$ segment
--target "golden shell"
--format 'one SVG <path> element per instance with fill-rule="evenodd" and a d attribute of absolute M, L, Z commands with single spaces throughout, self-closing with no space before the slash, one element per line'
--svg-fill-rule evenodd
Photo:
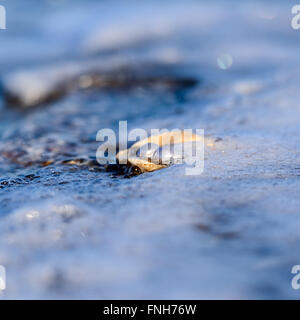
<path fill-rule="evenodd" d="M 201 136 L 192 133 L 191 135 L 184 135 L 184 131 L 178 130 L 174 130 L 174 131 L 162 133 L 162 134 L 151 136 L 145 139 L 140 140 L 134 144 L 128 149 L 120 151 L 117 155 L 117 159 L 124 158 L 127 153 L 128 159 L 128 164 L 131 166 L 135 166 L 139 168 L 143 172 L 150 172 L 154 171 L 168 167 L 168 164 L 162 164 L 151 162 L 151 159 L 146 160 L 136 155 L 139 149 L 146 144 L 152 144 L 162 147 L 168 143 L 175 144 L 182 144 L 188 142 L 199 141 L 203 141 L 208 146 L 212 147 L 214 144 L 212 139 L 204 138 Z"/>

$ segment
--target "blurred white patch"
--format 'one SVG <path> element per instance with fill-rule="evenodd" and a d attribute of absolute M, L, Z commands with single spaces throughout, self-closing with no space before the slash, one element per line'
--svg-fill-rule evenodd
<path fill-rule="evenodd" d="M 217 59 L 217 63 L 219 67 L 220 68 L 224 70 L 228 69 L 232 66 L 233 62 L 233 59 L 231 55 L 229 54 L 224 54 L 220 55 Z"/>
<path fill-rule="evenodd" d="M 6 29 L 6 10 L 4 6 L 2 5 L 0 5 L 0 29 Z"/>
<path fill-rule="evenodd" d="M 6 271 L 4 266 L 0 265 L 0 292 L 6 289 Z"/>
<path fill-rule="evenodd" d="M 242 80 L 244 81 L 239 81 L 233 84 L 233 91 L 236 93 L 246 95 L 255 93 L 262 89 L 263 85 L 259 82 L 254 80 Z"/>
<path fill-rule="evenodd" d="M 25 214 L 27 215 L 25 215 L 28 220 L 36 219 L 39 218 L 40 214 L 39 211 L 35 210 L 30 210 L 30 211 Z"/>
<path fill-rule="evenodd" d="M 169 36 L 173 30 L 172 25 L 165 21 L 161 21 L 155 25 L 151 24 L 147 24 L 137 21 L 138 24 L 139 22 L 141 27 L 137 28 L 136 24 L 122 25 L 117 25 L 113 27 L 102 27 L 91 35 L 88 39 L 85 45 L 86 50 L 91 53 L 108 50 L 117 50 L 121 48 L 130 47 L 150 42 L 158 38 Z"/>

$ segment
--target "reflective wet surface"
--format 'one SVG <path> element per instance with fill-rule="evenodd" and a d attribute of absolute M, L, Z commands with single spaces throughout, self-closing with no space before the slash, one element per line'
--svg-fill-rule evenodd
<path fill-rule="evenodd" d="M 299 210 L 300 178 L 299 32 L 290 28 L 292 1 L 253 1 L 247 3 L 235 1 L 178 1 L 168 2 L 112 1 L 32 1 L 0 1 L 7 9 L 8 27 L 0 32 L 0 78 L 2 84 L 0 122 L 0 262 L 7 269 L 7 289 L 1 298 L 71 298 L 162 298 L 173 299 L 196 298 L 298 298 L 300 293 L 291 288 L 291 267 L 300 262 Z M 176 165 L 129 179 L 104 170 L 94 162 L 99 143 L 96 139 L 97 131 L 103 128 L 118 129 L 118 120 L 128 120 L 128 128 L 204 129 L 206 137 L 214 141 L 214 147 L 205 149 L 205 169 L 201 176 L 185 176 L 185 165 Z"/>

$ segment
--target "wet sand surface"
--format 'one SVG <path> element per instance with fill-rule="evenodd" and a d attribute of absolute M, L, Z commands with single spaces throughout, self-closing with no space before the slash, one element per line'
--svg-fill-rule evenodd
<path fill-rule="evenodd" d="M 192 1 L 166 3 L 129 1 L 125 7 L 123 1 L 90 1 L 48 1 L 42 4 L 36 1 L 4 3 L 11 20 L 7 30 L 0 33 L 0 78 L 2 82 L 0 120 L 0 262 L 7 269 L 7 289 L 3 298 L 20 299 L 53 299 L 156 298 L 160 299 L 237 298 L 299 298 L 299 293 L 291 288 L 291 267 L 300 262 L 300 160 L 300 90 L 299 32 L 290 27 L 292 1 L 252 1 L 248 4 L 231 1 L 200 2 Z M 118 120 L 127 120 L 129 128 L 205 129 L 205 136 L 214 141 L 214 147 L 205 149 L 205 169 L 201 176 L 185 176 L 185 165 L 176 165 L 129 179 L 107 172 L 93 161 L 99 144 L 96 140 L 97 131 L 103 128 L 118 129 Z M 232 56 L 232 67 L 224 59 L 219 66 L 216 59 L 224 54 Z"/>

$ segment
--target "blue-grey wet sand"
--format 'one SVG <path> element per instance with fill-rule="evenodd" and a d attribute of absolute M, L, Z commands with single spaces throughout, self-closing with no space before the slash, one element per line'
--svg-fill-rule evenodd
<path fill-rule="evenodd" d="M 120 87 L 73 91 L 46 105 L 25 109 L 6 105 L 2 95 L 0 115 L 0 263 L 7 268 L 7 289 L 0 298 L 23 299 L 52 299 L 157 298 L 161 299 L 254 298 L 272 299 L 300 297 L 300 293 L 291 288 L 291 266 L 300 263 L 300 160 L 300 91 L 299 32 L 290 28 L 292 1 L 252 1 L 248 4 L 231 1 L 200 2 L 192 1 L 166 3 L 129 1 L 125 6 L 123 1 L 90 1 L 48 1 L 42 4 L 37 1 L 28 1 L 26 6 L 19 1 L 5 2 L 10 19 L 8 29 L 0 33 L 0 77 L 4 88 L 28 98 L 52 88 L 46 76 L 39 78 L 40 70 L 60 70 L 61 66 L 95 66 L 109 70 L 119 65 L 138 65 L 143 71 L 143 66 L 153 64 L 153 69 L 168 66 L 170 76 L 196 79 L 197 85 L 179 92 L 163 86 L 135 85 L 129 88 Z M 95 157 L 99 142 L 95 141 L 97 130 L 104 128 L 117 129 L 119 120 L 128 120 L 129 128 L 201 128 L 215 142 L 214 147 L 205 149 L 205 169 L 201 176 L 186 176 L 184 164 L 127 179 L 88 165 L 64 164 L 68 160 Z M 232 56 L 232 67 L 225 62 L 219 66 L 216 59 L 224 54 Z M 33 72 L 40 86 L 31 86 Z"/>

